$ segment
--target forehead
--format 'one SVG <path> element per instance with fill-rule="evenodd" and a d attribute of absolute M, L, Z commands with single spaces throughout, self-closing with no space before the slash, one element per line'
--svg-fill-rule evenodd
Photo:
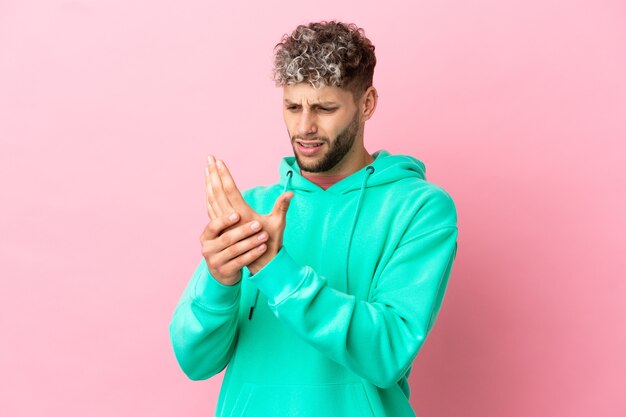
<path fill-rule="evenodd" d="M 328 102 L 343 103 L 353 102 L 353 97 L 351 92 L 342 88 L 333 86 L 324 86 L 317 89 L 308 83 L 299 83 L 297 84 L 287 85 L 283 87 L 283 97 L 284 101 L 288 102 L 304 104 L 311 104 Z"/>

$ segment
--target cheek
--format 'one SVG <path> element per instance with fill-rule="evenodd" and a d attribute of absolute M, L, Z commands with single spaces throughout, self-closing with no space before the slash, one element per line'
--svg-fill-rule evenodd
<path fill-rule="evenodd" d="M 349 120 L 343 120 L 346 118 L 337 118 L 329 121 L 323 128 L 327 135 L 332 138 L 336 138 L 347 126 L 349 124 Z"/>

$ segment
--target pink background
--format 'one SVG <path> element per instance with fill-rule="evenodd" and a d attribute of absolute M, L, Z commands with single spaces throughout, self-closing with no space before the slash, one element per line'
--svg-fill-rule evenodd
<path fill-rule="evenodd" d="M 212 416 L 221 378 L 193 383 L 177 367 L 166 330 L 176 302 L 199 259 L 198 237 L 205 223 L 203 179 L 204 158 L 211 152 L 226 160 L 242 188 L 274 182 L 280 157 L 291 153 L 280 111 L 280 92 L 270 80 L 272 46 L 297 24 L 327 17 L 357 22 L 375 43 L 379 62 L 375 79 L 380 95 L 379 109 L 365 132 L 368 149 L 412 154 L 427 163 L 429 179 L 447 189 L 457 202 L 460 233 L 458 258 L 439 322 L 416 362 L 412 377 L 412 403 L 419 416 L 626 416 L 626 256 L 625 225 L 626 103 L 626 5 L 623 1 L 489 0 L 388 1 L 240 2 L 117 0 L 112 1 L 2 0 L 0 8 L 0 416 Z"/>

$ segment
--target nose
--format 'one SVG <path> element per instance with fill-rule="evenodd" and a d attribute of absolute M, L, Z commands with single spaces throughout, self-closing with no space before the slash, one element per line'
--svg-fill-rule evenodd
<path fill-rule="evenodd" d="M 313 113 L 305 110 L 305 111 L 300 112 L 297 127 L 297 135 L 304 138 L 308 136 L 313 135 L 317 133 L 317 128 L 315 118 Z"/>

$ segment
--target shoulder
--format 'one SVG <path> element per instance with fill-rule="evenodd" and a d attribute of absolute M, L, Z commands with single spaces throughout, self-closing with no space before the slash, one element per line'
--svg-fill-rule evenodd
<path fill-rule="evenodd" d="M 385 202 L 393 206 L 396 213 L 399 209 L 408 216 L 414 215 L 419 216 L 427 215 L 456 225 L 456 209 L 454 201 L 448 192 L 439 185 L 426 180 L 426 168 L 424 163 L 412 156 L 399 154 L 395 155 L 390 154 L 386 151 L 379 151 L 373 164 L 375 168 L 369 183 L 380 191 Z"/>
<path fill-rule="evenodd" d="M 431 229 L 457 226 L 457 212 L 456 205 L 453 198 L 443 187 L 420 178 L 406 178 L 395 183 L 391 188 L 391 197 L 402 196 L 401 200 L 405 206 L 404 209 L 413 215 L 413 223 L 417 223 L 421 229 Z"/>

